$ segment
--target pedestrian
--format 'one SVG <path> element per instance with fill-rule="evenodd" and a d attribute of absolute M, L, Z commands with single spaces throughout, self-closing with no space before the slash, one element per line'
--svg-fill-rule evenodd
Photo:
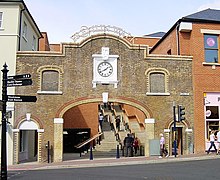
<path fill-rule="evenodd" d="M 132 149 L 132 142 L 133 144 L 132 138 L 130 134 L 127 134 L 127 135 L 124 139 L 125 155 L 125 157 L 132 156 L 132 151 L 131 153 Z"/>
<path fill-rule="evenodd" d="M 217 136 L 218 148 L 217 154 L 219 154 L 220 152 L 220 130 L 219 130 L 216 136 Z"/>
<path fill-rule="evenodd" d="M 168 152 L 165 147 L 165 139 L 162 133 L 160 135 L 160 154 L 159 158 L 161 158 L 163 157 L 164 154 L 166 158 L 167 157 L 169 156 L 168 153 Z"/>
<path fill-rule="evenodd" d="M 210 136 L 210 146 L 207 152 L 207 154 L 209 154 L 212 147 L 214 147 L 216 153 L 217 153 L 217 149 L 215 145 L 215 143 L 216 137 L 214 132 L 212 129 Z"/>
<path fill-rule="evenodd" d="M 137 137 L 135 137 L 133 144 L 135 156 L 137 155 L 137 152 L 139 148 L 139 142 Z"/>
<path fill-rule="evenodd" d="M 105 117 L 101 114 L 103 113 L 99 113 L 99 123 L 101 131 L 103 131 L 103 126 L 102 126 L 104 118 Z"/>
<path fill-rule="evenodd" d="M 120 129 L 120 116 L 117 116 L 115 121 L 116 123 L 116 128 L 119 133 Z"/>

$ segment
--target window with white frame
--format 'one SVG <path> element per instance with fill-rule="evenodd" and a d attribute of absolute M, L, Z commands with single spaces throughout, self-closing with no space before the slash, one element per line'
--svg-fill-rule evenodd
<path fill-rule="evenodd" d="M 218 49 L 218 35 L 209 34 L 205 34 L 204 36 L 204 40 L 205 56 L 205 62 L 210 63 L 218 63 L 218 52 L 219 54 Z"/>
<path fill-rule="evenodd" d="M 0 28 L 4 27 L 3 26 L 3 12 L 0 12 Z"/>
<path fill-rule="evenodd" d="M 27 25 L 24 21 L 23 26 L 22 35 L 26 40 L 27 38 Z"/>
<path fill-rule="evenodd" d="M 36 49 L 36 38 L 37 37 L 33 36 L 32 45 L 32 50 L 35 51 Z"/>

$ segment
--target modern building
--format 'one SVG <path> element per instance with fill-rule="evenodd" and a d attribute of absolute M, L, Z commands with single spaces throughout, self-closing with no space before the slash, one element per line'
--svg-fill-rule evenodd
<path fill-rule="evenodd" d="M 39 39 L 42 36 L 39 29 L 25 4 L 23 0 L 1 0 L 0 3 L 0 68 L 3 69 L 3 65 L 6 63 L 9 71 L 8 75 L 16 75 L 16 57 L 18 51 L 37 51 L 39 46 Z M 7 138 L 8 150 L 8 164 L 12 164 L 13 160 L 12 153 L 13 155 L 13 131 L 12 133 L 14 122 L 14 103 L 8 103 L 7 106 L 8 120 L 11 124 L 8 124 Z M 8 89 L 8 94 L 14 95 L 16 89 L 12 87 Z M 2 74 L 1 76 L 0 81 L 2 78 Z"/>
<path fill-rule="evenodd" d="M 178 20 L 171 28 L 157 43 L 150 51 L 151 54 L 164 54 L 193 56 L 192 66 L 193 90 L 193 98 L 194 96 L 193 105 L 194 109 L 190 113 L 194 112 L 194 117 L 193 115 L 194 123 L 193 129 L 194 135 L 194 147 L 195 153 L 202 153 L 207 150 L 210 144 L 209 141 L 209 135 L 212 130 L 219 131 L 219 122 L 220 118 L 219 114 L 220 100 L 220 85 L 219 83 L 220 79 L 219 52 L 220 18 L 220 10 L 211 9 L 207 9 L 202 11 L 186 16 Z"/>

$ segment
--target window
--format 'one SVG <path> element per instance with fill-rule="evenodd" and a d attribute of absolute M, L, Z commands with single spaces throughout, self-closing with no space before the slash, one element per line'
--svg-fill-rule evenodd
<path fill-rule="evenodd" d="M 168 96 L 170 95 L 168 87 L 169 82 L 169 78 L 170 74 L 165 68 L 158 68 L 154 67 L 156 68 L 149 68 L 145 73 L 145 74 L 147 77 L 147 91 L 146 95 L 151 95 Z"/>
<path fill-rule="evenodd" d="M 217 132 L 219 129 L 219 106 L 207 106 L 205 107 L 206 113 L 205 111 L 206 119 L 206 128 L 207 128 L 206 132 L 207 132 L 206 136 L 207 136 L 206 138 L 208 139 L 210 135 L 211 131 L 215 130 L 213 131 Z"/>
<path fill-rule="evenodd" d="M 22 35 L 26 40 L 27 38 L 27 25 L 24 21 L 23 28 Z"/>
<path fill-rule="evenodd" d="M 4 27 L 3 26 L 3 12 L 0 12 L 0 28 Z"/>
<path fill-rule="evenodd" d="M 160 73 L 154 72 L 155 73 L 150 73 L 150 92 L 153 93 L 165 93 L 165 77 L 164 73 Z"/>
<path fill-rule="evenodd" d="M 59 81 L 59 72 L 54 70 L 46 70 L 42 72 L 42 83 L 41 90 L 44 91 L 58 91 Z"/>
<path fill-rule="evenodd" d="M 36 49 L 36 38 L 37 37 L 33 36 L 32 45 L 32 50 L 35 51 Z"/>
<path fill-rule="evenodd" d="M 206 34 L 205 36 L 204 34 L 204 39 L 205 55 L 205 62 L 210 63 L 218 63 L 218 36 L 216 35 L 210 35 Z"/>
<path fill-rule="evenodd" d="M 219 119 L 219 106 L 206 106 L 206 119 Z"/>

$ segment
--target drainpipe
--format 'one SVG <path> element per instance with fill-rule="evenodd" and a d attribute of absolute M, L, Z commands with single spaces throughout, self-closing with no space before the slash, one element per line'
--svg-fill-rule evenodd
<path fill-rule="evenodd" d="M 20 51 L 21 42 L 21 38 L 22 34 L 21 36 L 22 30 L 21 32 L 22 28 L 22 17 L 23 11 L 26 9 L 22 9 L 20 12 L 20 21 L 19 34 L 19 40 L 18 47 L 18 51 Z"/>
<path fill-rule="evenodd" d="M 177 41 L 176 39 L 177 43 L 176 41 L 177 45 L 177 55 L 180 55 L 180 48 L 179 35 L 179 28 L 180 24 L 178 21 L 176 28 L 176 37 Z"/>

